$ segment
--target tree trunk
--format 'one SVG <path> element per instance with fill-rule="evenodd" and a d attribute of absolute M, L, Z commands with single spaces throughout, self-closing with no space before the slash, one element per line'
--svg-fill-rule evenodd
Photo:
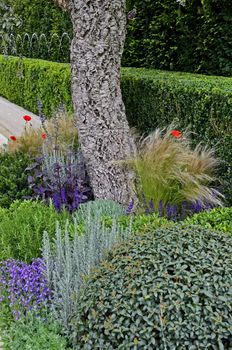
<path fill-rule="evenodd" d="M 134 174 L 116 162 L 131 156 L 136 150 L 136 146 L 130 131 L 126 117 L 120 89 L 120 74 L 121 58 L 123 50 L 126 30 L 125 0 L 73 0 L 71 14 L 74 32 L 71 51 L 72 91 L 73 101 L 76 118 L 76 125 L 82 150 L 86 163 L 95 198 L 110 199 L 126 205 L 135 196 L 133 188 Z"/>

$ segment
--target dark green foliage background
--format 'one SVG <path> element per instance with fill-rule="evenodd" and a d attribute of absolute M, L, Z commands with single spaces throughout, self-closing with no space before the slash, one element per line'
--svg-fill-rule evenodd
<path fill-rule="evenodd" d="M 232 343 L 231 317 L 232 249 L 232 239 L 205 229 L 194 226 L 183 229 L 176 226 L 169 229 L 159 229 L 146 234 L 136 236 L 126 244 L 117 247 L 110 252 L 108 257 L 91 275 L 79 298 L 79 305 L 73 317 L 73 331 L 74 349 L 152 349 L 231 349 Z"/>
<path fill-rule="evenodd" d="M 128 8 L 137 7 L 137 15 L 136 19 L 129 22 L 128 27 L 128 32 L 124 55 L 123 65 L 128 66 L 143 67 L 193 72 L 231 76 L 232 72 L 232 44 L 231 40 L 232 32 L 232 5 L 231 1 L 225 0 L 221 1 L 215 0 L 185 0 L 185 6 L 180 5 L 174 0 L 128 0 Z"/>
<path fill-rule="evenodd" d="M 64 32 L 66 32 L 72 35 L 72 26 L 69 13 L 65 12 L 54 4 L 53 0 L 7 0 L 14 10 L 14 12 L 20 16 L 22 20 L 22 27 L 15 29 L 17 34 L 22 34 L 26 33 L 30 34 L 37 33 L 41 34 L 44 33 L 48 38 L 51 33 L 56 33 L 60 35 Z"/>
<path fill-rule="evenodd" d="M 22 199 L 24 196 L 28 196 L 32 194 L 32 191 L 28 188 L 27 175 L 25 170 L 29 165 L 31 161 L 30 157 L 25 154 L 20 152 L 16 152 L 16 153 L 12 155 L 7 153 L 0 153 L 0 207 L 8 208 L 14 200 L 18 199 Z"/>
<path fill-rule="evenodd" d="M 123 66 L 141 67 L 183 71 L 231 76 L 232 72 L 232 4 L 230 0 L 185 0 L 185 6 L 179 5 L 176 0 L 127 0 L 127 12 L 134 8 L 138 9 L 136 18 L 128 21 L 125 48 L 123 59 Z M 24 24 L 15 32 L 22 34 L 44 33 L 49 37 L 53 33 L 61 34 L 67 31 L 72 37 L 72 26 L 69 14 L 54 5 L 52 1 L 42 0 L 7 0 L 13 7 L 16 14 L 20 15 Z"/>
<path fill-rule="evenodd" d="M 197 74 L 183 73 L 131 68 L 123 68 L 121 76 L 121 86 L 129 124 L 135 127 L 142 133 L 146 134 L 158 127 L 163 127 L 175 121 L 180 129 L 188 126 L 193 133 L 193 143 L 202 142 L 216 148 L 218 156 L 223 160 L 219 172 L 222 182 L 222 191 L 226 194 L 228 202 L 232 204 L 232 119 L 231 115 L 232 105 L 232 79 L 225 77 L 206 76 Z M 49 118 L 58 107 L 61 101 L 65 104 L 67 111 L 72 111 L 70 65 L 39 60 L 14 58 L 10 57 L 6 58 L 0 56 L 0 94 L 13 102 L 24 107 L 38 114 L 37 105 L 38 98 L 42 100 L 44 112 Z"/>

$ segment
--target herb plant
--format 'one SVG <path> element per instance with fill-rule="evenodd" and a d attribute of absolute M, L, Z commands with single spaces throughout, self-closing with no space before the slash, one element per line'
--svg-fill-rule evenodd
<path fill-rule="evenodd" d="M 62 152 L 54 150 L 52 154 L 45 151 L 43 157 L 37 158 L 35 163 L 30 167 L 26 168 L 29 173 L 28 180 L 30 187 L 34 192 L 34 197 L 41 198 L 47 201 L 51 199 L 55 208 L 59 213 L 64 206 L 68 211 L 72 213 L 78 208 L 80 204 L 92 199 L 93 199 L 93 195 L 83 158 L 80 151 L 73 153 L 71 150 L 65 157 Z"/>
<path fill-rule="evenodd" d="M 55 237 L 56 220 L 60 222 L 61 227 L 64 227 L 67 219 L 71 219 L 69 213 L 64 210 L 58 214 L 52 204 L 46 205 L 39 201 L 31 201 L 17 201 L 13 202 L 9 209 L 4 210 L 0 209 L 0 260 L 12 258 L 27 262 L 31 262 L 32 259 L 41 256 L 43 232 L 46 230 L 50 237 Z"/>

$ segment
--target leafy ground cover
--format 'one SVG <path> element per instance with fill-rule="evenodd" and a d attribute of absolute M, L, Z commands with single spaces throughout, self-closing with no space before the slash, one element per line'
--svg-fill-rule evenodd
<path fill-rule="evenodd" d="M 214 230 L 223 232 L 227 233 L 232 236 L 232 207 L 225 207 L 223 208 L 215 208 L 209 211 L 203 212 L 197 215 L 193 215 L 191 218 L 187 218 L 185 222 L 188 225 L 192 224 L 197 225 Z"/>

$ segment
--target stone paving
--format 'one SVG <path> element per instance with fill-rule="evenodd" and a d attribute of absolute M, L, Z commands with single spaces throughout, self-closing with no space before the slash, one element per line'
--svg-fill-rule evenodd
<path fill-rule="evenodd" d="M 25 125 L 25 122 L 22 117 L 25 115 L 30 115 L 32 118 L 31 124 L 35 127 L 39 127 L 41 125 L 39 117 L 23 108 L 16 105 L 10 102 L 2 97 L 0 97 L 0 145 L 2 145 L 7 142 L 9 136 L 16 136 L 16 137 L 20 135 L 24 129 Z"/>

